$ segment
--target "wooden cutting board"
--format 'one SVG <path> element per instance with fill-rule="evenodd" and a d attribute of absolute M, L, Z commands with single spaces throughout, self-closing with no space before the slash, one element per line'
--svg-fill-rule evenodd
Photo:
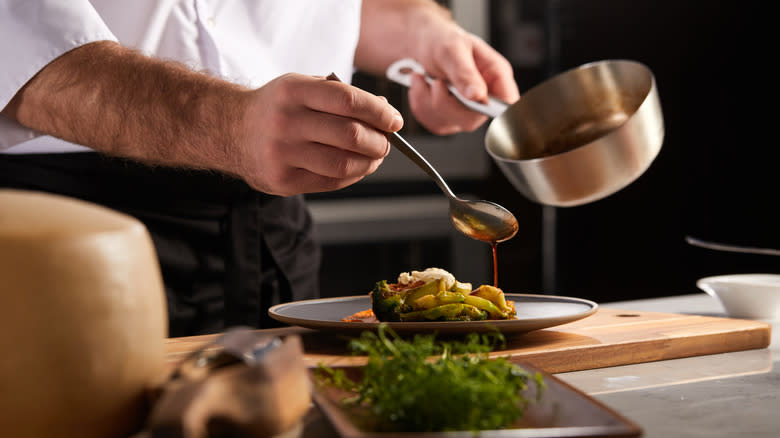
<path fill-rule="evenodd" d="M 769 347 L 771 337 L 771 325 L 765 322 L 695 315 L 632 311 L 601 308 L 594 314 L 584 319 L 556 327 L 507 337 L 507 347 L 493 355 L 510 356 L 517 361 L 529 364 L 548 373 L 558 373 L 736 351 Z M 306 365 L 315 366 L 321 362 L 330 366 L 362 364 L 364 358 L 349 356 L 346 337 L 295 327 L 259 331 L 271 335 L 301 334 L 304 344 Z M 208 344 L 218 335 L 194 336 L 167 340 L 168 362 L 172 368 L 189 353 Z"/>

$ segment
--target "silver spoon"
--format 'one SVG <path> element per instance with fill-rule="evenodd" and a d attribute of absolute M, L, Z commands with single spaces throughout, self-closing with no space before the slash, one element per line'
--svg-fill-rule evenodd
<path fill-rule="evenodd" d="M 442 191 L 449 199 L 450 216 L 455 228 L 464 234 L 474 239 L 492 243 L 499 243 L 510 239 L 517 233 L 519 226 L 518 222 L 512 213 L 499 205 L 488 201 L 478 200 L 464 200 L 459 198 L 454 194 L 440 175 L 426 159 L 403 138 L 397 133 L 387 133 L 387 137 L 390 143 L 402 152 L 430 176 L 431 176 Z M 334 72 L 327 76 L 328 80 L 341 81 Z"/>
<path fill-rule="evenodd" d="M 710 242 L 689 236 L 685 237 L 686 242 L 691 245 L 714 250 L 730 252 L 734 252 L 767 255 L 773 255 L 777 256 L 780 255 L 780 249 L 750 247 L 738 245 Z"/>
<path fill-rule="evenodd" d="M 492 243 L 497 243 L 505 241 L 511 238 L 517 233 L 519 226 L 518 222 L 511 212 L 497 204 L 482 200 L 466 200 L 458 198 L 451 190 L 441 176 L 426 159 L 401 136 L 397 133 L 388 133 L 387 137 L 391 144 L 403 153 L 429 175 L 433 178 L 436 183 L 449 200 L 450 217 L 456 229 L 468 236 L 475 239 Z"/>

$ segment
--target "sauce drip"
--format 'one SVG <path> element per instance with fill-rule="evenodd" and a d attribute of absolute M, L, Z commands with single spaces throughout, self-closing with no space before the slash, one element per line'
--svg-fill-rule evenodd
<path fill-rule="evenodd" d="M 498 288 L 498 278 L 497 255 L 497 242 L 490 242 L 492 252 L 493 270 L 493 286 L 497 288 Z"/>
<path fill-rule="evenodd" d="M 452 217 L 455 227 L 460 231 L 471 238 L 485 242 L 490 244 L 492 253 L 493 271 L 493 286 L 498 288 L 497 244 L 513 237 L 517 231 L 518 225 L 515 220 L 512 232 L 504 238 L 504 237 L 497 238 L 497 234 L 501 234 L 498 227 L 506 225 L 505 223 L 499 224 L 494 223 L 490 224 L 485 223 L 474 217 L 467 215 L 460 217 Z"/>

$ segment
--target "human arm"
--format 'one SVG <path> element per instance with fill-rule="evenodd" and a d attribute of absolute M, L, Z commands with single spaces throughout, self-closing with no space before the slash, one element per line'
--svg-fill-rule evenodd
<path fill-rule="evenodd" d="M 241 178 L 256 189 L 272 194 L 285 195 L 338 189 L 358 181 L 377 168 L 389 149 L 384 132 L 400 129 L 402 121 L 396 111 L 381 98 L 345 84 L 320 78 L 294 74 L 284 75 L 257 89 L 249 89 L 191 70 L 183 65 L 146 56 L 111 41 L 101 41 L 84 45 L 64 54 L 48 64 L 26 83 L 2 111 L 2 115 L 30 128 L 113 155 L 135 159 L 154 165 L 169 165 L 217 170 Z"/>
<path fill-rule="evenodd" d="M 483 102 L 489 94 L 510 103 L 519 99 L 519 93 L 510 64 L 506 59 L 481 39 L 465 31 L 454 22 L 449 12 L 431 0 L 363 0 L 361 32 L 355 59 L 357 67 L 366 71 L 382 75 L 390 63 L 405 57 L 412 57 L 422 64 L 428 73 L 440 79 L 429 86 L 420 76 L 413 76 L 409 96 L 411 108 L 416 118 L 431 131 L 438 134 L 450 134 L 462 131 L 473 131 L 486 121 L 487 117 L 475 113 L 461 105 L 447 90 L 445 82 L 451 82 L 464 96 Z"/>

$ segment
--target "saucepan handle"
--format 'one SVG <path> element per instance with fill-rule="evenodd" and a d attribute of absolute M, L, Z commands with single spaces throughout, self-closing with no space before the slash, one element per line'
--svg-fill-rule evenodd
<path fill-rule="evenodd" d="M 386 76 L 391 80 L 407 87 L 411 87 L 411 74 L 416 73 L 421 74 L 428 83 L 432 83 L 435 78 L 426 73 L 423 67 L 416 60 L 409 58 L 404 58 L 395 62 L 389 66 L 386 72 Z M 494 97 L 488 97 L 488 103 L 483 103 L 468 99 L 461 94 L 453 85 L 449 84 L 447 86 L 450 92 L 464 105 L 468 108 L 476 112 L 492 117 L 497 117 L 508 109 L 509 104 Z"/>

